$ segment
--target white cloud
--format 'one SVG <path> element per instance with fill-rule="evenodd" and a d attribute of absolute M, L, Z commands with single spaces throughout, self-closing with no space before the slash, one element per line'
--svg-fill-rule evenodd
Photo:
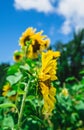
<path fill-rule="evenodd" d="M 54 4 L 55 0 L 14 0 L 14 4 L 15 8 L 21 10 L 19 9 L 27 10 L 34 9 L 39 12 L 45 12 L 43 13 L 53 12 L 54 10 L 54 8 L 52 4 L 53 2 Z"/>
<path fill-rule="evenodd" d="M 73 28 L 76 30 L 77 30 L 84 27 L 84 0 L 14 0 L 14 7 L 19 10 L 28 10 L 33 9 L 39 12 L 48 13 L 55 13 L 59 15 L 61 16 L 59 17 L 63 16 L 65 19 L 63 24 L 62 22 L 61 31 L 62 33 L 67 35 L 68 34 L 72 32 Z M 58 7 L 54 6 L 54 2 L 56 5 L 56 2 L 58 2 L 57 6 Z M 51 32 L 53 32 L 52 30 Z"/>
<path fill-rule="evenodd" d="M 70 33 L 71 32 L 71 28 L 70 21 L 65 21 L 62 26 L 61 28 L 61 32 L 66 35 Z"/>
<path fill-rule="evenodd" d="M 72 31 L 73 27 L 75 30 L 79 30 L 79 29 L 84 27 L 84 0 L 60 0 L 60 1 L 57 8 L 57 13 L 60 15 L 64 16 L 65 20 L 61 28 L 62 33 L 67 34 L 68 34 Z"/>

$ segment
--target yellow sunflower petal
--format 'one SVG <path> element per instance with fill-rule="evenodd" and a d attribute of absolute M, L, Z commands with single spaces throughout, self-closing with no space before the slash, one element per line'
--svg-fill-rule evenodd
<path fill-rule="evenodd" d="M 34 29 L 30 27 L 31 28 L 26 29 L 26 30 L 22 35 L 19 40 L 19 45 L 22 47 L 26 45 L 26 42 L 31 40 L 31 36 L 35 34 L 36 29 Z"/>
<path fill-rule="evenodd" d="M 10 86 L 8 82 L 7 84 L 3 86 L 3 91 L 8 91 L 10 88 Z"/>

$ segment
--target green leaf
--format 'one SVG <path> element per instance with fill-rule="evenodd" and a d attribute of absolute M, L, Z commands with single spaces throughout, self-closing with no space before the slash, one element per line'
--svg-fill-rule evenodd
<path fill-rule="evenodd" d="M 84 102 L 82 101 L 81 101 L 75 106 L 77 110 L 82 110 L 80 109 L 84 110 Z"/>
<path fill-rule="evenodd" d="M 4 104 L 0 104 L 0 108 L 3 108 L 12 107 L 16 108 L 16 105 L 12 103 L 2 103 Z"/>
<path fill-rule="evenodd" d="M 77 85 L 76 83 L 74 86 L 73 84 L 72 90 L 77 91 L 75 92 L 82 90 L 84 87 L 84 85 L 83 84 L 79 84 Z"/>
<path fill-rule="evenodd" d="M 9 67 L 9 68 L 7 72 L 8 75 L 12 75 L 18 71 L 19 67 L 19 63 L 17 63 L 13 65 Z"/>
<path fill-rule="evenodd" d="M 27 98 L 26 101 L 28 101 L 34 109 L 35 111 L 36 109 L 36 105 L 34 101 L 30 99 Z"/>
<path fill-rule="evenodd" d="M 35 124 L 38 122 L 34 120 L 33 121 L 32 119 L 32 123 Z"/>
<path fill-rule="evenodd" d="M 80 74 L 84 74 L 84 70 L 83 70 L 78 73 Z"/>
<path fill-rule="evenodd" d="M 31 115 L 28 117 L 27 118 L 28 121 L 32 121 L 32 120 L 37 122 L 39 124 L 44 124 L 43 120 L 38 117 L 34 115 Z"/>
<path fill-rule="evenodd" d="M 34 60 L 30 59 L 26 59 L 26 63 L 33 68 L 34 66 L 35 68 L 36 62 Z"/>
<path fill-rule="evenodd" d="M 21 89 L 19 88 L 17 93 L 20 95 L 23 95 L 25 92 Z"/>
<path fill-rule="evenodd" d="M 23 66 L 22 64 L 20 67 L 22 69 L 28 71 L 30 70 L 30 66 L 27 64 Z"/>
<path fill-rule="evenodd" d="M 16 72 L 18 73 L 15 73 L 15 75 L 11 75 L 6 78 L 7 80 L 8 81 L 9 81 L 11 85 L 15 84 L 16 83 L 22 78 L 22 74 L 20 72 Z"/>
<path fill-rule="evenodd" d="M 31 100 L 35 99 L 35 96 L 31 96 L 31 95 L 27 97 L 27 100 Z"/>
<path fill-rule="evenodd" d="M 72 123 L 76 122 L 77 118 L 78 118 L 78 114 L 76 113 L 72 113 L 71 116 L 71 121 Z"/>
<path fill-rule="evenodd" d="M 82 77 L 81 83 L 84 85 L 84 77 Z"/>
<path fill-rule="evenodd" d="M 75 77 L 68 77 L 66 80 L 66 82 L 75 80 Z"/>
<path fill-rule="evenodd" d="M 11 129 L 9 128 L 13 129 L 14 127 L 14 122 L 12 116 L 8 115 L 7 117 L 4 117 L 2 127 L 5 128 Z"/>
<path fill-rule="evenodd" d="M 7 97 L 8 95 L 9 97 L 16 94 L 16 91 L 14 90 L 10 91 L 7 93 Z"/>

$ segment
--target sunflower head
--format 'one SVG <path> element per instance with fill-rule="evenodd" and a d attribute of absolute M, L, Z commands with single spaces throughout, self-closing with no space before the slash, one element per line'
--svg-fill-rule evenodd
<path fill-rule="evenodd" d="M 23 56 L 24 56 L 22 52 L 18 51 L 15 51 L 13 56 L 13 60 L 16 62 L 18 62 L 22 60 Z"/>
<path fill-rule="evenodd" d="M 36 29 L 34 29 L 30 27 L 31 28 L 29 28 L 24 32 L 20 38 L 19 43 L 19 44 L 21 47 L 21 49 L 25 50 L 26 46 L 28 50 L 27 57 L 29 58 L 33 58 L 31 59 L 36 58 L 37 58 L 39 54 L 41 54 L 42 51 L 48 48 L 50 41 L 47 37 L 48 36 L 42 35 L 43 31 L 37 32 L 36 33 Z"/>
<path fill-rule="evenodd" d="M 49 79 L 49 80 L 53 81 L 57 79 L 56 73 L 57 63 L 56 59 L 60 56 L 60 53 L 59 52 L 55 52 L 50 50 L 47 52 L 42 52 L 42 65 L 41 70 L 39 76 L 39 77 L 41 81 L 45 81 Z"/>
<path fill-rule="evenodd" d="M 52 85 L 51 87 L 51 81 L 53 81 L 57 79 L 56 72 L 57 67 L 57 63 L 56 59 L 60 56 L 60 53 L 59 52 L 55 52 L 50 50 L 46 52 L 42 52 L 42 66 L 40 70 L 39 77 L 39 81 L 41 82 L 39 82 L 41 90 L 41 94 L 42 92 L 44 102 L 43 109 L 42 111 L 45 116 L 47 115 L 47 117 L 53 114 L 52 113 L 52 112 L 54 108 L 56 100 L 55 97 L 56 91 L 56 87 L 55 89 Z"/>
<path fill-rule="evenodd" d="M 35 45 L 37 42 L 38 46 L 39 44 L 40 46 L 39 50 L 42 51 L 48 48 L 50 41 L 47 37 L 46 35 L 42 35 L 43 31 L 41 31 L 39 32 L 34 34 L 31 38 L 31 39 L 35 41 Z"/>
<path fill-rule="evenodd" d="M 2 94 L 3 96 L 7 96 L 8 91 L 10 90 L 10 84 L 7 82 L 3 87 L 3 93 Z"/>
<path fill-rule="evenodd" d="M 19 40 L 19 44 L 22 48 L 23 47 L 27 45 L 27 41 L 28 43 L 31 39 L 31 35 L 32 37 L 35 33 L 36 29 L 34 29 L 30 27 L 31 28 L 26 29 L 26 30 L 22 35 Z"/>
<path fill-rule="evenodd" d="M 48 45 L 49 47 L 50 40 L 45 37 L 47 36 L 43 35 L 42 36 L 43 31 L 39 31 L 41 32 L 35 33 L 35 34 L 31 36 L 32 43 L 30 45 L 28 49 L 28 57 L 31 58 L 37 58 L 40 53 L 41 55 L 41 52 L 46 49 L 47 49 Z"/>
<path fill-rule="evenodd" d="M 14 95 L 8 96 L 8 94 L 12 89 L 9 83 L 7 82 L 3 87 L 3 89 L 2 96 L 7 97 L 9 100 L 14 101 L 16 100 L 16 97 L 17 95 L 15 91 Z"/>

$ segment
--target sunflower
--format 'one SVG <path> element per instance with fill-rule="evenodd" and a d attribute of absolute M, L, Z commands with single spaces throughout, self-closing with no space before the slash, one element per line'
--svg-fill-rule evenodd
<path fill-rule="evenodd" d="M 42 66 L 40 71 L 39 78 L 40 82 L 39 82 L 41 90 L 42 96 L 43 94 L 44 103 L 43 110 L 43 114 L 44 114 L 50 115 L 51 114 L 53 109 L 54 109 L 54 105 L 56 101 L 55 99 L 56 89 L 52 86 L 51 85 L 51 81 L 53 81 L 57 79 L 56 73 L 57 65 L 57 60 L 56 62 L 57 58 L 61 55 L 60 54 L 59 52 L 49 51 L 47 52 L 42 52 Z"/>
<path fill-rule="evenodd" d="M 31 27 L 27 29 L 26 30 L 22 35 L 19 40 L 19 45 L 22 47 L 26 46 L 26 42 L 30 41 L 31 40 L 31 36 L 35 34 L 36 29 L 34 29 Z"/>
<path fill-rule="evenodd" d="M 18 51 L 15 51 L 13 56 L 13 60 L 17 62 L 21 61 L 23 57 L 24 56 L 22 52 Z"/>
<path fill-rule="evenodd" d="M 47 38 L 45 35 L 42 35 L 43 31 L 39 31 L 41 32 L 35 33 L 35 34 L 31 36 L 32 43 L 30 45 L 28 49 L 28 57 L 31 58 L 37 58 L 40 53 L 44 50 L 47 49 L 48 45 L 49 47 L 50 40 L 48 39 Z"/>
<path fill-rule="evenodd" d="M 15 101 L 16 99 L 16 92 L 14 95 L 8 96 L 8 94 L 12 89 L 9 83 L 8 82 L 3 86 L 3 90 L 2 94 L 3 96 L 9 98 L 11 101 Z"/>
<path fill-rule="evenodd" d="M 11 84 L 7 83 L 3 86 L 3 91 L 2 95 L 5 96 L 7 96 L 7 94 L 10 89 L 10 85 Z"/>
<path fill-rule="evenodd" d="M 22 37 L 20 39 L 20 44 L 23 49 L 26 45 L 27 47 L 27 42 L 30 42 L 28 48 L 27 53 L 28 51 L 27 56 L 29 58 L 33 58 L 31 59 L 36 58 L 37 58 L 40 53 L 44 50 L 48 48 L 50 41 L 47 37 L 48 36 L 42 35 L 43 31 L 42 31 L 35 33 L 36 30 L 32 28 L 28 28 L 22 35 Z"/>
<path fill-rule="evenodd" d="M 49 45 L 50 41 L 47 37 L 46 35 L 42 35 L 43 31 L 39 31 L 41 32 L 35 33 L 33 36 L 32 34 L 31 38 L 34 42 L 35 40 L 34 44 L 39 44 L 40 46 L 40 48 L 39 48 L 41 51 L 47 49 Z"/>
<path fill-rule="evenodd" d="M 56 72 L 57 67 L 57 63 L 56 59 L 60 56 L 60 52 L 54 52 L 50 50 L 51 51 L 46 52 L 42 52 L 42 65 L 41 72 L 39 76 L 40 76 L 41 81 L 44 81 L 48 79 L 52 80 L 52 81 L 57 79 Z"/>

